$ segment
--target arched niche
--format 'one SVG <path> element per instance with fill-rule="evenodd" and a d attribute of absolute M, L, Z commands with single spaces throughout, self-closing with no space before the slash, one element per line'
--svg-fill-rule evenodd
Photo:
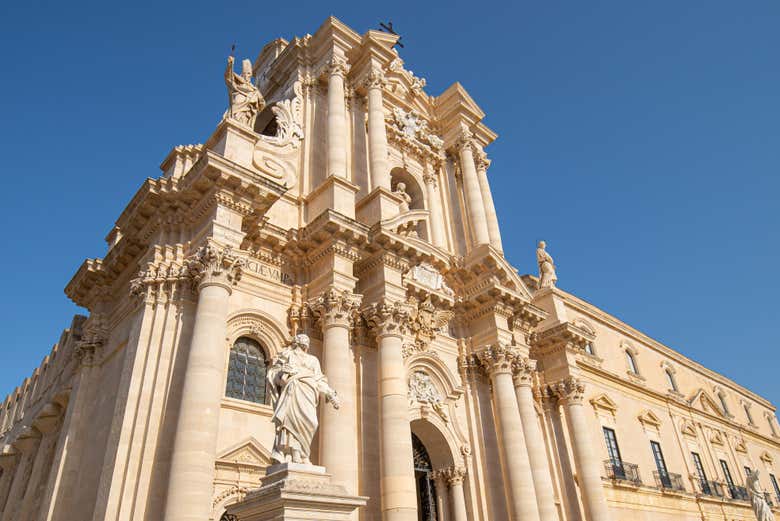
<path fill-rule="evenodd" d="M 421 186 L 417 179 L 413 175 L 403 168 L 397 167 L 391 170 L 391 188 L 394 192 L 397 188 L 398 183 L 403 182 L 405 185 L 405 191 L 412 198 L 409 206 L 411 210 L 422 210 L 426 209 L 425 196 Z"/>

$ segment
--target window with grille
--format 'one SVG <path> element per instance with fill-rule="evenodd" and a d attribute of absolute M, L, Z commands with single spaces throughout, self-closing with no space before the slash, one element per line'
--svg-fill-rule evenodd
<path fill-rule="evenodd" d="M 693 459 L 695 468 L 700 481 L 701 486 L 702 490 L 705 494 L 710 494 L 711 491 L 707 477 L 699 454 L 695 452 L 691 453 Z"/>
<path fill-rule="evenodd" d="M 665 461 L 660 444 L 655 441 L 651 441 L 651 447 L 654 459 L 662 484 L 667 488 L 671 488 L 671 483 Z"/>
<path fill-rule="evenodd" d="M 721 459 L 720 464 L 728 487 L 730 491 L 733 491 L 735 487 L 728 465 L 726 461 Z"/>
<path fill-rule="evenodd" d="M 780 502 L 780 487 L 774 474 L 770 474 L 770 479 L 772 483 L 778 502 Z"/>
<path fill-rule="evenodd" d="M 228 374 L 226 386 L 226 396 L 262 404 L 266 403 L 266 375 L 267 365 L 265 353 L 259 343 L 250 338 L 242 337 L 236 340 L 231 349 L 228 370 Z"/>
<path fill-rule="evenodd" d="M 746 477 L 748 477 L 751 475 L 752 471 L 752 469 L 748 466 L 744 466 L 744 470 L 745 470 Z"/>

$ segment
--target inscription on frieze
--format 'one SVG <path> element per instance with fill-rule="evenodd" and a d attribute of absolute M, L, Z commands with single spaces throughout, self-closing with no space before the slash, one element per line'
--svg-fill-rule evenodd
<path fill-rule="evenodd" d="M 293 275 L 287 272 L 283 271 L 280 267 L 254 260 L 248 260 L 243 267 L 243 271 L 253 273 L 263 278 L 275 281 L 290 286 L 294 284 L 294 279 Z"/>

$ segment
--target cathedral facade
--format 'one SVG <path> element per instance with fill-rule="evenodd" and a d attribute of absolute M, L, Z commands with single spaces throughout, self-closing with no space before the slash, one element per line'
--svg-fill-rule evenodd
<path fill-rule="evenodd" d="M 425 92 L 425 80 L 403 66 L 394 34 L 372 30 L 361 34 L 331 17 L 312 36 L 271 41 L 236 74 L 232 56 L 225 71 L 230 107 L 205 143 L 175 147 L 161 165 L 162 176 L 146 180 L 115 222 L 103 257 L 86 259 L 66 287 L 66 295 L 90 314 L 75 317 L 39 368 L 2 402 L 0 417 L 0 521 L 214 521 L 231 519 L 228 508 L 254 490 L 272 462 L 274 430 L 266 369 L 296 334 L 305 333 L 341 406 L 337 409 L 320 403 L 319 426 L 309 457 L 350 493 L 368 498 L 353 515 L 354 521 L 683 521 L 756 519 L 747 477 L 757 470 L 764 503 L 780 506 L 780 431 L 773 404 L 558 287 L 552 257 L 539 245 L 540 277 L 519 275 L 503 255 L 500 229 L 490 189 L 486 148 L 498 136 L 483 123 L 484 113 L 458 82 L 436 97 Z"/>

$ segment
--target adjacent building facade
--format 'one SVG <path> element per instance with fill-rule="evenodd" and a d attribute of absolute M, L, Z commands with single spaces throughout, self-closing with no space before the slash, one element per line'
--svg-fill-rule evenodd
<path fill-rule="evenodd" d="M 780 505 L 780 432 L 773 404 L 652 339 L 587 302 L 553 286 L 539 289 L 535 276 L 520 276 L 505 258 L 487 173 L 490 162 L 483 150 L 497 137 L 483 122 L 484 112 L 457 82 L 437 97 L 425 92 L 425 80 L 406 69 L 394 45 L 398 36 L 373 30 L 360 34 L 331 17 L 311 36 L 270 42 L 240 76 L 226 71 L 232 106 L 206 143 L 175 147 L 162 164 L 163 175 L 146 180 L 115 223 L 103 258 L 86 259 L 66 288 L 67 295 L 90 314 L 76 317 L 38 369 L 2 402 L 0 425 L 0 521 L 226 520 L 225 508 L 254 488 L 270 463 L 273 428 L 265 380 L 266 365 L 298 333 L 307 333 L 331 386 L 340 393 L 341 409 L 323 407 L 311 458 L 351 492 L 369 497 L 368 505 L 354 515 L 361 521 L 499 521 L 754 520 L 744 487 L 747 469 L 758 470 L 768 501 Z M 250 96 L 252 75 L 263 99 Z"/>

